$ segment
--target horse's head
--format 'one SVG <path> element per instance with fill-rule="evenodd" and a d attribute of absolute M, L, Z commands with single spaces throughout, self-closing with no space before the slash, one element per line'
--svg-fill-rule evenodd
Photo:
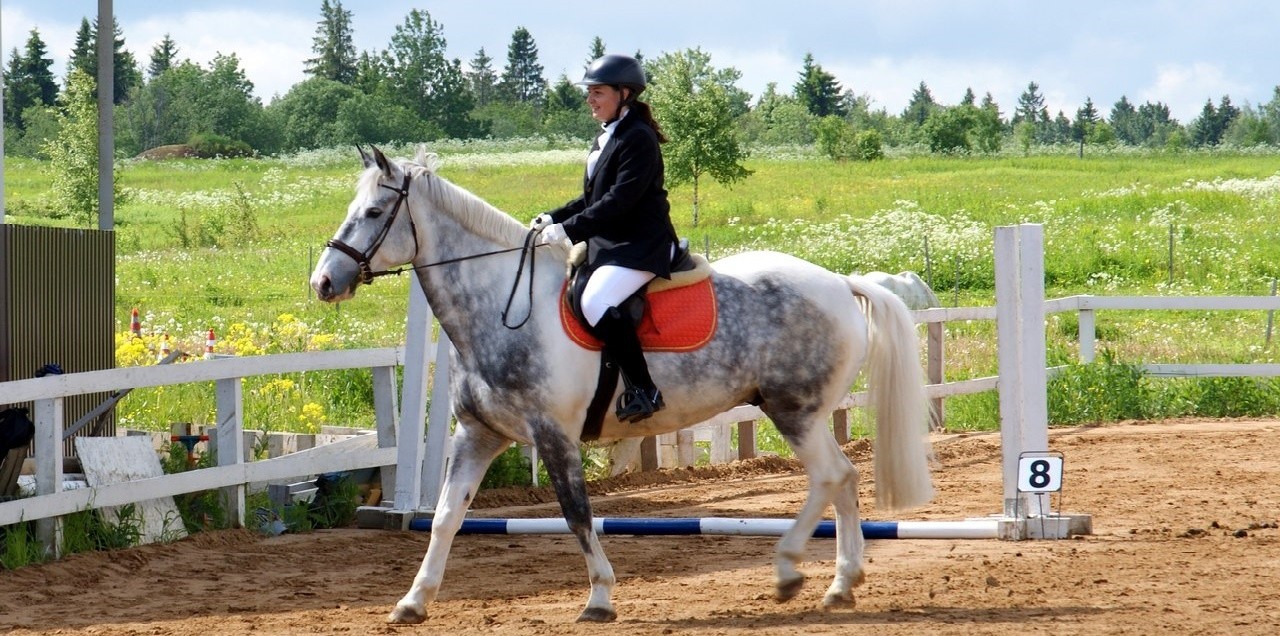
<path fill-rule="evenodd" d="M 359 149 L 365 169 L 359 180 L 355 197 L 349 205 L 346 218 L 322 253 L 309 282 L 320 299 L 329 302 L 341 301 L 352 297 L 360 283 L 371 283 L 374 277 L 394 267 L 408 263 L 414 259 L 418 249 L 416 228 L 409 209 L 408 195 L 410 176 L 401 165 L 391 162 L 377 147 L 372 147 L 372 156 Z"/>

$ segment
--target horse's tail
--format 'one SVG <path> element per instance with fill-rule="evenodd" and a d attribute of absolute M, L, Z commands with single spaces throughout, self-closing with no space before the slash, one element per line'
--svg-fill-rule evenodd
<path fill-rule="evenodd" d="M 847 279 L 852 292 L 866 299 L 869 333 L 868 371 L 869 403 L 876 421 L 876 434 L 874 442 L 874 471 L 877 507 L 890 510 L 914 507 L 928 502 L 933 494 L 928 464 L 929 449 L 927 439 L 929 406 L 919 359 L 919 343 L 915 325 L 906 306 L 896 295 L 880 286 L 850 275 Z"/>

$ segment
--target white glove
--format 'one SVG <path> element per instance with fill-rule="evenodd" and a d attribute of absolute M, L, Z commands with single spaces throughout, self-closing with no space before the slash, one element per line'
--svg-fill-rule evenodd
<path fill-rule="evenodd" d="M 554 223 L 550 215 L 545 213 L 542 213 L 535 217 L 529 224 L 529 228 L 533 230 L 541 230 Z"/>
<path fill-rule="evenodd" d="M 562 224 L 554 223 L 544 227 L 538 237 L 538 244 L 552 244 L 568 240 L 568 238 Z"/>

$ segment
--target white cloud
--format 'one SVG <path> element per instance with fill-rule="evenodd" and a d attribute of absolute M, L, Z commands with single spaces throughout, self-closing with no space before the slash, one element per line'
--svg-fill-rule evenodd
<path fill-rule="evenodd" d="M 1206 101 L 1212 99 L 1216 105 L 1223 95 L 1236 95 L 1232 102 L 1239 107 L 1245 101 L 1239 95 L 1247 95 L 1247 87 L 1228 78 L 1221 67 L 1211 63 L 1198 62 L 1184 65 L 1167 64 L 1157 67 L 1155 81 L 1149 86 L 1140 90 L 1138 102 L 1162 102 L 1169 106 L 1174 117 L 1186 124 L 1199 115 Z"/>
<path fill-rule="evenodd" d="M 177 43 L 179 59 L 188 59 L 207 68 L 218 53 L 228 54 L 235 53 L 245 74 L 254 85 L 256 94 L 266 103 L 275 95 L 284 95 L 292 85 L 305 79 L 303 72 L 304 60 L 312 56 L 311 41 L 315 31 L 315 19 L 291 13 L 242 9 L 233 10 L 196 11 L 144 19 L 125 26 L 126 46 L 144 68 L 149 62 L 152 49 L 168 34 Z"/>

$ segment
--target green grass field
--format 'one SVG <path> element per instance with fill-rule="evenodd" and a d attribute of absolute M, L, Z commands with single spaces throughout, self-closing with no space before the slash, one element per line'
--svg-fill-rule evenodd
<path fill-rule="evenodd" d="M 834 163 L 806 152 L 759 151 L 747 164 L 754 174 L 730 188 L 704 181 L 698 227 L 692 224 L 692 187 L 685 185 L 670 190 L 676 228 L 713 259 L 753 248 L 789 252 L 837 271 L 913 270 L 929 276 L 945 305 L 989 305 L 993 299 L 992 235 L 995 226 L 1029 222 L 1045 224 L 1047 296 L 1167 294 L 1172 295 L 1266 294 L 1280 271 L 1280 154 L 1257 152 L 1155 153 L 1109 152 L 1077 158 L 1072 151 L 981 157 L 900 156 L 870 163 Z M 333 307 L 314 300 L 306 283 L 311 265 L 345 214 L 360 164 L 354 150 L 327 150 L 279 159 L 144 162 L 124 161 L 118 175 L 127 195 L 115 211 L 118 256 L 116 313 L 120 365 L 151 363 L 162 332 L 169 334 L 176 346 L 199 353 L 209 327 L 219 334 L 219 351 L 244 355 L 326 348 L 398 345 L 404 338 L 407 278 L 381 279 L 352 302 Z M 1156 362 L 1273 361 L 1273 348 L 1262 346 L 1266 316 L 1259 312 L 1109 312 L 1099 316 L 1100 344 L 1116 363 Z M 442 174 L 523 221 L 574 196 L 581 183 L 581 151 L 571 146 L 528 140 L 514 143 L 441 145 Z M 321 423 L 368 424 L 367 379 L 350 372 L 300 377 L 255 379 L 246 389 L 250 411 L 274 430 L 307 430 Z M 132 394 L 119 411 L 123 426 L 161 428 L 171 421 L 207 421 L 211 416 L 211 388 L 170 387 Z M 45 212 L 50 195 L 47 165 L 6 159 L 7 223 L 62 225 Z M 947 329 L 948 380 L 992 374 L 995 369 L 993 324 L 955 323 Z M 948 402 L 949 418 L 960 428 L 992 426 L 994 400 L 987 395 Z M 1075 316 L 1051 316 L 1048 327 L 1051 364 L 1074 360 Z M 127 337 L 130 308 L 139 308 L 147 337 L 140 342 Z M 390 153 L 409 157 L 411 148 L 393 148 Z"/>

